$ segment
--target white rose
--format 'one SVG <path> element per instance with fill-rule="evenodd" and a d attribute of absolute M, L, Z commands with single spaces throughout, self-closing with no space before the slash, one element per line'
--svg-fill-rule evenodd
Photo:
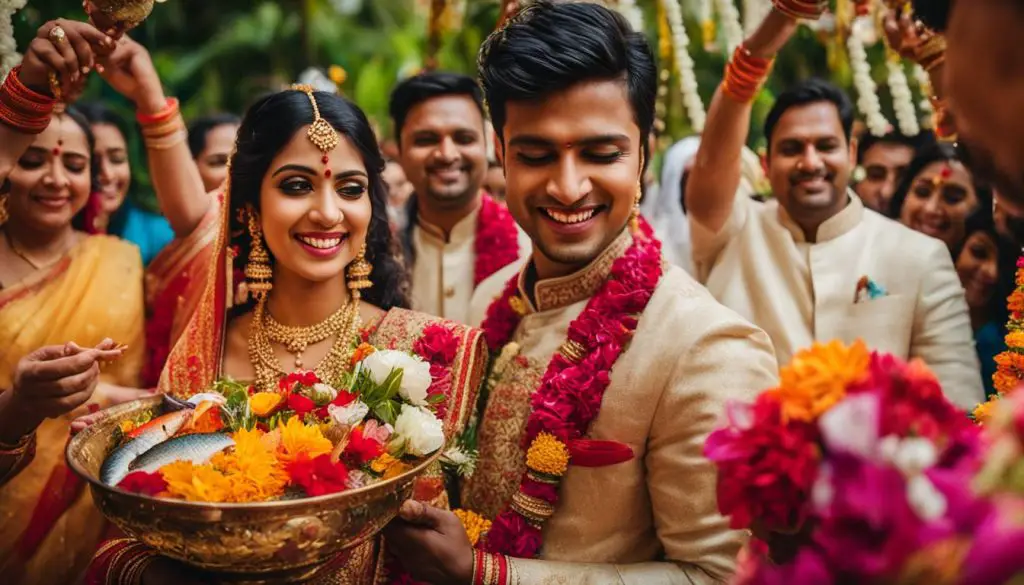
<path fill-rule="evenodd" d="M 361 401 L 357 400 L 345 406 L 329 405 L 328 412 L 332 419 L 339 425 L 351 428 L 362 422 L 369 412 L 369 406 Z"/>
<path fill-rule="evenodd" d="M 407 453 L 418 456 L 426 456 L 438 450 L 444 445 L 445 439 L 442 422 L 431 412 L 423 408 L 403 405 L 399 416 L 396 421 L 392 442 L 404 446 Z"/>
<path fill-rule="evenodd" d="M 427 392 L 431 383 L 430 364 L 416 356 L 404 352 L 393 350 L 382 350 L 373 353 L 363 360 L 362 364 L 367 370 L 372 380 L 378 385 L 383 383 L 395 368 L 402 370 L 403 374 L 399 393 L 408 402 L 417 406 L 427 406 Z"/>

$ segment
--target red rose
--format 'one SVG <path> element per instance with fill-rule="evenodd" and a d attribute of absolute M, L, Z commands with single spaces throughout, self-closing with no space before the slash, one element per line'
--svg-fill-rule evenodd
<path fill-rule="evenodd" d="M 348 442 L 343 452 L 343 457 L 360 465 L 365 464 L 375 459 L 384 453 L 384 445 L 372 438 L 364 437 L 361 427 L 356 427 L 351 432 L 349 436 Z"/>
<path fill-rule="evenodd" d="M 432 364 L 449 365 L 454 361 L 459 347 L 459 341 L 447 326 L 439 324 L 433 324 L 426 327 L 421 336 L 414 345 L 413 352 Z"/>
<path fill-rule="evenodd" d="M 496 518 L 487 534 L 485 548 L 489 552 L 499 552 L 513 557 L 529 559 L 535 557 L 542 544 L 542 536 L 540 530 L 529 523 L 521 516 L 507 509 Z"/>
<path fill-rule="evenodd" d="M 290 464 L 287 470 L 293 483 L 303 488 L 307 495 L 312 497 L 340 492 L 347 489 L 348 469 L 341 463 L 332 463 L 329 453 L 319 456 L 314 459 L 302 458 Z"/>
<path fill-rule="evenodd" d="M 311 399 L 298 393 L 293 393 L 288 396 L 287 402 L 289 409 L 293 410 L 300 418 L 304 418 L 305 415 L 313 411 L 317 408 L 315 402 Z"/>
<path fill-rule="evenodd" d="M 155 496 L 160 493 L 166 491 L 167 487 L 167 483 L 162 476 L 157 472 L 151 473 L 143 471 L 135 471 L 127 475 L 119 482 L 117 487 L 129 492 L 151 496 Z"/>

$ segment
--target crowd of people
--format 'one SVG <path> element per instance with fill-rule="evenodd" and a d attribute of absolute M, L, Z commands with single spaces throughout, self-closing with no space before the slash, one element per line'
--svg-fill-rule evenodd
<path fill-rule="evenodd" d="M 122 32 L 64 19 L 46 23 L 0 89 L 0 409 L 0 574 L 6 583 L 200 583 L 203 576 L 128 538 L 116 538 L 63 458 L 67 436 L 97 422 L 104 408 L 160 392 L 187 398 L 223 377 L 260 382 L 313 366 L 338 374 L 345 366 L 332 356 L 362 330 L 405 344 L 436 324 L 459 333 L 458 366 L 452 368 L 445 429 L 453 439 L 472 421 L 480 454 L 475 472 L 432 505 L 408 501 L 384 534 L 325 566 L 315 583 L 370 583 L 412 578 L 434 583 L 727 583 L 749 534 L 731 529 L 716 507 L 715 472 L 702 447 L 730 400 L 747 400 L 778 382 L 778 367 L 815 341 L 854 340 L 904 359 L 919 358 L 935 373 L 948 399 L 967 411 L 994 393 L 995 356 L 1005 349 L 1007 305 L 1024 236 L 1024 139 L 1014 107 L 1024 90 L 1005 69 L 1024 56 L 1012 34 L 1024 29 L 1024 11 L 1009 0 L 923 2 L 917 15 L 930 29 L 890 13 L 885 29 L 895 50 L 926 67 L 935 87 L 936 131 L 876 136 L 859 130 L 850 96 L 825 80 L 807 79 L 778 94 L 764 125 L 767 147 L 761 160 L 746 147 L 754 98 L 801 20 L 819 17 L 826 2 L 781 0 L 733 55 L 709 109 L 705 130 L 662 152 L 661 176 L 652 178 L 657 67 L 647 41 L 617 13 L 598 4 L 544 0 L 510 17 L 480 48 L 479 78 L 449 72 L 421 72 L 398 83 L 389 99 L 393 136 L 377 136 L 359 106 L 334 93 L 298 86 L 258 98 L 244 115 L 215 114 L 185 123 L 175 98 L 167 96 L 145 48 Z M 525 449 L 544 436 L 599 439 L 615 447 L 563 472 L 552 502 L 539 493 Z M 140 131 L 159 211 L 131 201 L 130 137 Z M 102 103 L 75 103 L 88 75 L 97 74 L 136 106 L 136 120 L 123 120 Z M 486 549 L 473 547 L 449 506 L 470 510 L 493 522 Z M 299 355 L 274 331 L 304 337 Z M 401 569 L 380 561 L 382 548 L 400 560 Z M 932 51 L 934 37 L 945 39 L 941 56 Z"/>

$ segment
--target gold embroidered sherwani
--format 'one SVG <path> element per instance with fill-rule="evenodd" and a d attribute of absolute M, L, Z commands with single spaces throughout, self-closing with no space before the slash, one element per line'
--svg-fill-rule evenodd
<path fill-rule="evenodd" d="M 691 234 L 698 277 L 716 299 L 765 330 L 771 338 L 780 364 L 788 363 L 796 351 L 810 346 L 814 340 L 851 342 L 860 338 L 873 350 L 891 353 L 903 359 L 921 358 L 937 376 L 947 397 L 961 407 L 972 408 L 984 398 L 981 375 L 963 289 L 946 246 L 940 241 L 917 232 L 865 208 L 857 196 L 851 194 L 848 206 L 819 227 L 815 243 L 807 242 L 802 231 L 775 200 L 762 204 L 738 193 L 732 214 L 725 225 L 716 235 L 691 217 Z M 857 297 L 858 283 L 865 276 L 886 292 L 875 298 Z"/>
<path fill-rule="evenodd" d="M 427 223 L 420 218 L 412 229 L 411 244 L 415 259 L 411 270 L 412 284 L 412 303 L 415 310 L 465 324 L 469 323 L 468 317 L 471 298 L 474 292 L 475 242 L 479 207 L 455 225 L 450 234 L 446 234 L 442 229 Z M 531 249 L 529 237 L 517 227 L 519 252 L 519 259 L 514 265 L 521 266 L 529 256 Z"/>
<path fill-rule="evenodd" d="M 729 529 L 726 520 L 717 513 L 715 468 L 702 456 L 705 437 L 719 424 L 727 400 L 748 400 L 777 382 L 775 357 L 767 335 L 720 304 L 681 269 L 668 265 L 627 349 L 617 360 L 600 410 L 588 434 L 589 438 L 621 442 L 631 447 L 636 457 L 624 463 L 595 469 L 570 466 L 561 484 L 559 505 L 543 531 L 544 544 L 538 560 L 511 559 L 522 584 L 682 584 L 723 582 L 732 572 L 745 535 Z M 512 338 L 520 350 L 499 376 L 495 375 L 479 431 L 480 460 L 463 493 L 463 506 L 493 519 L 517 490 L 526 463 L 521 441 L 530 412 L 529 397 L 537 388 L 549 361 L 565 338 L 568 327 L 608 277 L 612 263 L 632 242 L 626 232 L 587 268 L 571 276 L 536 282 L 534 301 Z M 473 318 L 478 320 L 515 271 L 507 267 L 483 283 L 474 298 Z"/>

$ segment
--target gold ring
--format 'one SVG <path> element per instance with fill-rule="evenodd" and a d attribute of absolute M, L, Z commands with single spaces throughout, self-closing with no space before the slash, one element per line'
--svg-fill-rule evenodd
<path fill-rule="evenodd" d="M 55 44 L 61 44 L 65 42 L 67 36 L 65 31 L 60 25 L 56 25 L 48 32 L 48 38 Z"/>

